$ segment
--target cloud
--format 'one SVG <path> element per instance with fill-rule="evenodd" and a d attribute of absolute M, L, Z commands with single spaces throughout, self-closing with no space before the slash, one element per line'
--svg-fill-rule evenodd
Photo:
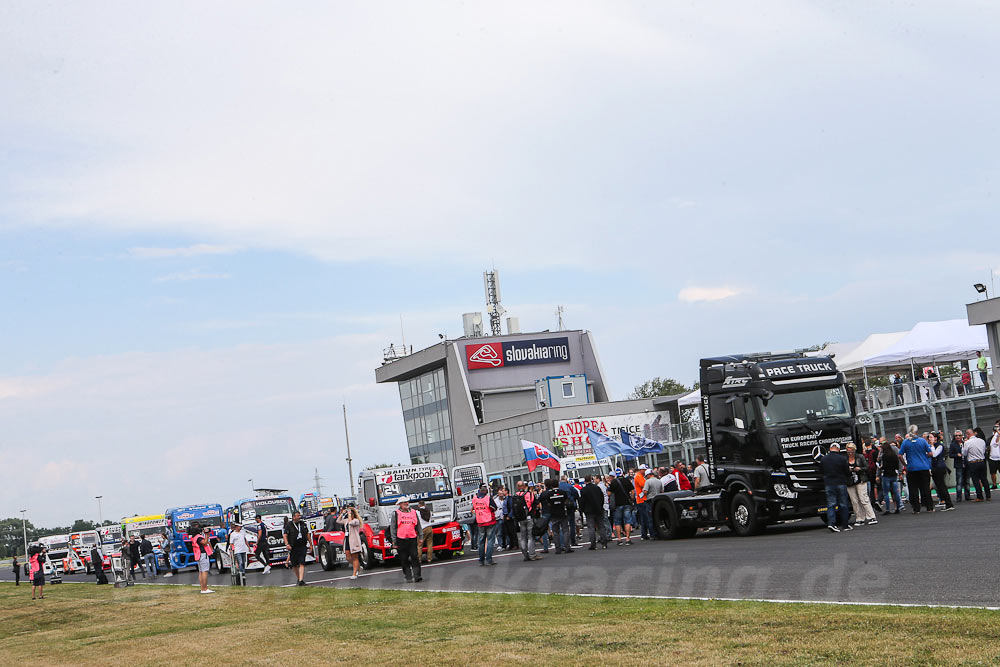
<path fill-rule="evenodd" d="M 129 249 L 128 253 L 130 257 L 141 259 L 188 258 L 197 256 L 233 254 L 242 250 L 241 246 L 218 244 L 209 244 L 201 243 L 182 247 L 134 247 Z"/>
<path fill-rule="evenodd" d="M 231 274 L 225 273 L 207 273 L 197 269 L 192 269 L 184 271 L 172 273 L 156 277 L 154 281 L 159 283 L 166 282 L 185 282 L 199 280 L 224 280 L 232 278 Z"/>
<path fill-rule="evenodd" d="M 741 290 L 734 289 L 729 287 L 720 286 L 718 287 L 689 287 L 681 289 L 678 294 L 678 300 L 689 303 L 702 302 L 708 302 L 722 300 L 741 293 Z"/>

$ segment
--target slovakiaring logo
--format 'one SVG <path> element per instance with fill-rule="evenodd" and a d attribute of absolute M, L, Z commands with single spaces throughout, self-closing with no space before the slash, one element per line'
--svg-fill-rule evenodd
<path fill-rule="evenodd" d="M 467 368 L 473 370 L 542 363 L 563 363 L 571 361 L 567 337 L 471 344 L 466 346 Z"/>

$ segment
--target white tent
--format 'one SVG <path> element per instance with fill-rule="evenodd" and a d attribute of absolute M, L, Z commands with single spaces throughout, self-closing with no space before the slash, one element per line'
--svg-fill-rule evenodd
<path fill-rule="evenodd" d="M 879 354 L 894 345 L 908 333 L 907 331 L 900 332 L 871 334 L 853 349 L 842 356 L 835 358 L 835 362 L 838 370 L 845 372 L 862 368 L 865 359 Z"/>
<path fill-rule="evenodd" d="M 858 340 L 853 342 L 837 343 L 829 343 L 819 350 L 814 352 L 808 352 L 806 356 L 828 356 L 833 357 L 839 369 L 841 359 L 850 353 L 861 344 Z"/>
<path fill-rule="evenodd" d="M 976 352 L 988 348 L 986 328 L 982 325 L 970 326 L 965 318 L 935 322 L 920 322 L 894 344 L 878 353 L 863 359 L 863 366 L 870 368 L 875 367 L 898 366 L 912 363 L 917 365 L 941 362 L 966 360 L 976 356 Z"/>
<path fill-rule="evenodd" d="M 684 408 L 697 407 L 701 405 L 701 394 L 700 389 L 695 389 L 695 390 L 679 398 L 677 401 L 678 408 Z"/>

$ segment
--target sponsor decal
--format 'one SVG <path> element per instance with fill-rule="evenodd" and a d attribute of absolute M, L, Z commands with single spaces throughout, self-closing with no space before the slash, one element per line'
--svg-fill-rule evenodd
<path fill-rule="evenodd" d="M 442 478 L 446 475 L 443 467 L 415 467 L 413 468 L 405 468 L 392 470 L 392 471 L 378 476 L 377 481 L 380 484 L 392 484 L 404 481 L 411 481 L 423 479 Z"/>
<path fill-rule="evenodd" d="M 722 388 L 734 388 L 747 386 L 750 380 L 750 376 L 744 376 L 740 377 L 726 377 L 722 384 Z"/>
<path fill-rule="evenodd" d="M 190 519 L 195 517 L 196 516 L 192 513 L 188 512 L 184 512 L 184 513 L 179 514 L 175 517 L 179 520 Z"/>
<path fill-rule="evenodd" d="M 542 363 L 563 363 L 571 361 L 567 336 L 555 338 L 470 344 L 466 345 L 467 369 L 473 370 Z"/>
<path fill-rule="evenodd" d="M 776 378 L 828 374 L 836 373 L 836 369 L 831 361 L 824 361 L 808 362 L 802 361 L 800 362 L 782 362 L 771 365 L 761 364 L 761 368 L 764 372 L 767 378 Z"/>

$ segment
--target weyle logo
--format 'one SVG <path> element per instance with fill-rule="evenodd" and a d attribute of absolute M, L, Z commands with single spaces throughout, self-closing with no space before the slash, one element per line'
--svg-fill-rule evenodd
<path fill-rule="evenodd" d="M 750 376 L 743 376 L 741 377 L 727 377 L 722 384 L 722 388 L 726 388 L 741 387 L 747 385 L 750 380 Z"/>
<path fill-rule="evenodd" d="M 475 362 L 488 364 L 494 367 L 499 367 L 503 362 L 493 347 L 489 345 L 483 345 L 470 356 L 469 359 Z"/>

